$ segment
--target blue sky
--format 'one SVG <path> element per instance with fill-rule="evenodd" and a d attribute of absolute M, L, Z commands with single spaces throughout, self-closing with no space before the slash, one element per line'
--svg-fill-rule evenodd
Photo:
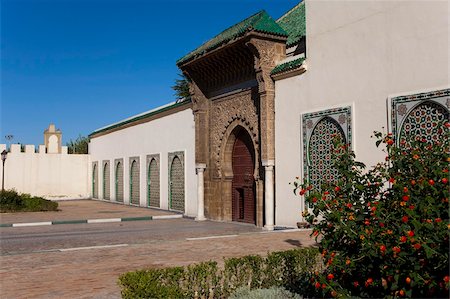
<path fill-rule="evenodd" d="M 5 143 L 5 135 L 14 134 L 13 143 L 34 144 L 43 144 L 43 131 L 51 122 L 62 130 L 64 143 L 81 135 L 87 135 L 95 129 L 175 100 L 171 86 L 179 73 L 175 61 L 223 30 L 262 9 L 266 10 L 272 17 L 277 18 L 297 4 L 300 0 L 238 0 L 222 1 L 216 0 L 190 1 L 158 0 L 1 0 L 1 72 L 0 143 Z"/>

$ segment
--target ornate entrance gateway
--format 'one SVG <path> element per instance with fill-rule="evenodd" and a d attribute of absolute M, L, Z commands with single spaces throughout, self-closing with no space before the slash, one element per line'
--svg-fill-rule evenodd
<path fill-rule="evenodd" d="M 253 145 L 250 136 L 246 133 L 244 129 L 240 129 L 236 137 L 233 148 L 232 157 L 232 168 L 233 172 L 232 189 L 232 220 L 242 222 L 256 224 L 256 200 L 255 193 L 254 166 L 255 162 Z"/>
<path fill-rule="evenodd" d="M 273 185 L 273 168 L 275 156 L 274 140 L 275 98 L 274 82 L 271 76 L 271 72 L 277 64 L 286 57 L 286 43 L 288 35 L 266 12 L 262 11 L 231 27 L 179 60 L 177 64 L 188 79 L 195 122 L 195 148 L 198 184 L 199 218 L 203 218 L 203 210 L 206 217 L 219 220 L 247 222 L 273 229 L 274 208 Z"/>

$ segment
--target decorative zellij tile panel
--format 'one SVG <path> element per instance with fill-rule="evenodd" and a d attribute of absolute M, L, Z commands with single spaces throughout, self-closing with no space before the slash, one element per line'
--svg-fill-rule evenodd
<path fill-rule="evenodd" d="M 129 179 L 130 185 L 130 203 L 132 204 L 139 205 L 140 197 L 140 176 L 139 161 L 139 157 L 132 157 L 134 158 L 130 158 L 130 181 Z"/>
<path fill-rule="evenodd" d="M 116 201 L 121 202 L 123 202 L 124 196 L 124 178 L 123 163 L 123 159 L 116 159 L 115 162 L 115 189 Z"/>
<path fill-rule="evenodd" d="M 169 153 L 169 205 L 170 209 L 178 211 L 184 212 L 185 206 L 185 191 L 184 184 L 185 186 L 184 165 L 184 152 L 176 152 L 174 153 Z"/>
<path fill-rule="evenodd" d="M 103 161 L 103 198 L 106 200 L 110 200 L 110 165 L 109 161 Z"/>
<path fill-rule="evenodd" d="M 160 207 L 160 164 L 159 155 L 148 155 L 147 158 L 147 195 L 148 205 L 152 207 Z"/>
<path fill-rule="evenodd" d="M 429 143 L 435 142 L 442 139 L 444 133 L 442 125 L 449 120 L 450 98 L 450 89 L 443 89 L 434 91 L 392 98 L 392 126 L 394 135 L 396 138 L 397 145 L 409 147 L 411 140 L 418 139 L 425 140 Z"/>
<path fill-rule="evenodd" d="M 98 162 L 93 162 L 92 165 L 92 190 L 93 198 L 98 198 Z"/>
<path fill-rule="evenodd" d="M 338 179 L 338 174 L 333 164 L 332 156 L 334 149 L 334 139 L 339 138 L 345 144 L 351 147 L 351 107 L 344 107 L 312 113 L 304 114 L 302 118 L 303 128 L 303 132 L 304 174 L 308 181 L 316 188 L 320 188 L 323 183 L 332 182 Z"/>

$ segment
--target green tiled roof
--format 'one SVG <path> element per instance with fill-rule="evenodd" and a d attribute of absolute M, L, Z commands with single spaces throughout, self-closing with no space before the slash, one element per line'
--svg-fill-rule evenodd
<path fill-rule="evenodd" d="M 177 102 L 169 104 L 153 110 L 138 115 L 124 120 L 114 124 L 101 128 L 96 130 L 87 136 L 90 138 L 95 135 L 101 133 L 114 129 L 118 128 L 124 125 L 128 124 L 147 118 L 158 114 L 187 104 L 189 104 L 192 102 L 189 100 L 184 100 L 186 101 Z"/>
<path fill-rule="evenodd" d="M 289 11 L 284 15 L 277 20 L 277 22 L 288 34 L 287 47 L 293 46 L 296 43 L 303 37 L 306 36 L 306 26 L 305 9 L 305 5 L 303 1 Z"/>
<path fill-rule="evenodd" d="M 246 32 L 253 31 L 272 34 L 280 36 L 288 36 L 287 32 L 281 27 L 263 10 L 256 14 L 232 26 L 202 45 L 200 47 L 181 58 L 177 62 L 177 66 L 187 61 L 211 51 L 232 40 L 243 36 Z"/>
<path fill-rule="evenodd" d="M 283 63 L 277 66 L 271 71 L 271 75 L 279 74 L 280 73 L 295 69 L 301 66 L 303 62 L 306 59 L 303 57 L 284 63 Z"/>

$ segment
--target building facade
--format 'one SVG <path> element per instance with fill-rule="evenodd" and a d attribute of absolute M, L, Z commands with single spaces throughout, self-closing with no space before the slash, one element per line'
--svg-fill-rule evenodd
<path fill-rule="evenodd" d="M 302 219 L 303 198 L 294 195 L 289 184 L 298 175 L 317 185 L 333 179 L 336 175 L 331 162 L 332 136 L 339 135 L 356 152 L 357 159 L 371 166 L 385 158 L 382 151 L 375 148 L 371 135 L 374 130 L 392 131 L 398 139 L 419 135 L 432 140 L 442 137 L 431 129 L 438 121 L 448 121 L 450 103 L 448 69 L 448 3 L 443 1 L 413 2 L 361 1 L 357 2 L 304 0 L 277 20 L 262 11 L 229 28 L 177 61 L 178 66 L 189 80 L 191 99 L 154 110 L 95 131 L 90 136 L 92 194 L 95 198 L 143 206 L 174 210 L 196 218 L 250 223 L 270 230 L 275 226 L 293 226 Z"/>

